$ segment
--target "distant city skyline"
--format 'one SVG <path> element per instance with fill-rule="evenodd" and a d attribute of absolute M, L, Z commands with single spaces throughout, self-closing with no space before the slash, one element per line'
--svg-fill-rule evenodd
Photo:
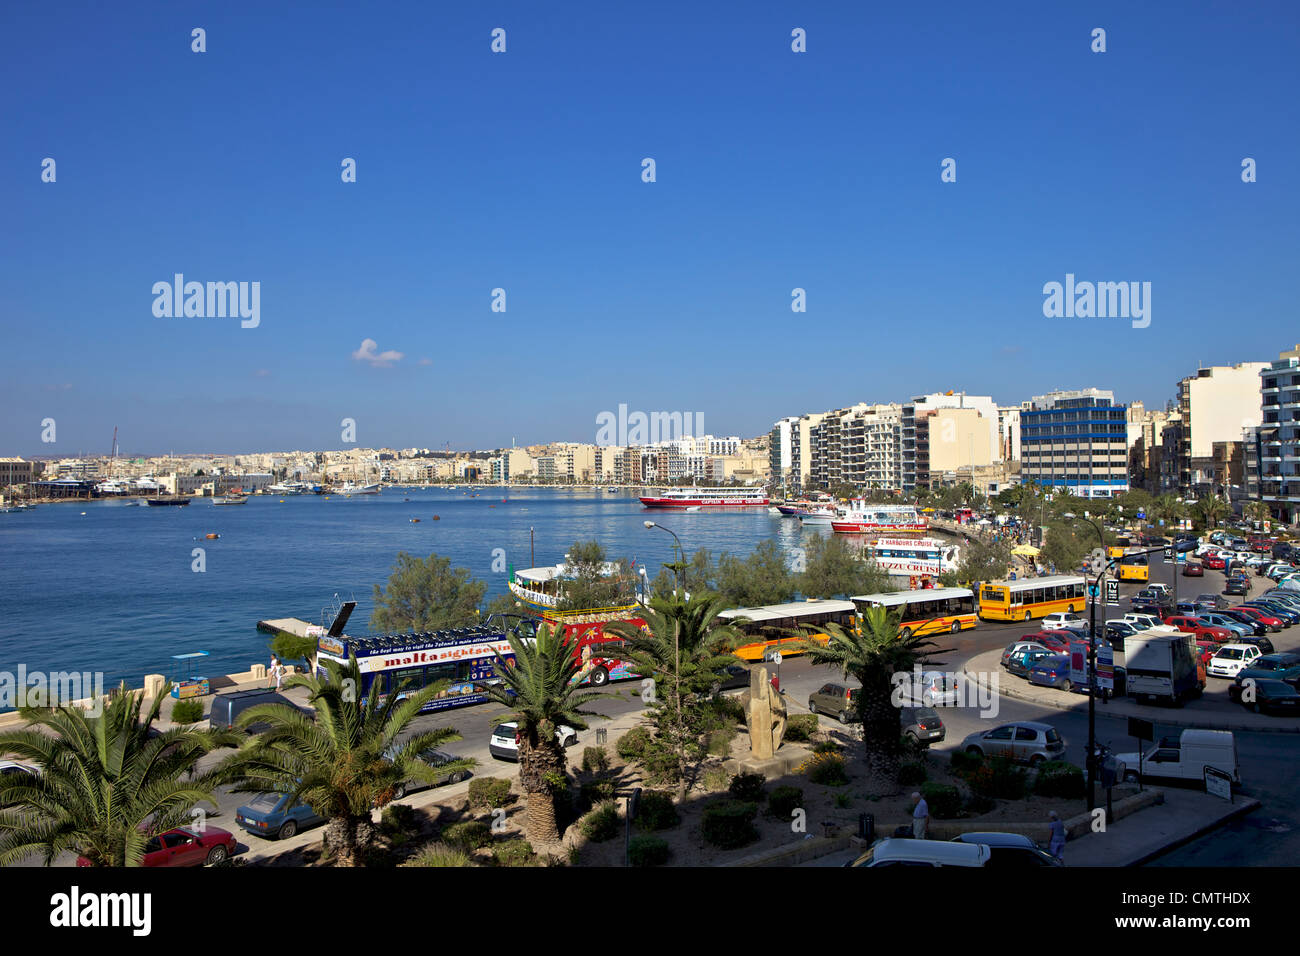
<path fill-rule="evenodd" d="M 341 420 L 354 419 L 360 446 L 479 449 L 596 439 L 602 412 L 628 408 L 702 413 L 710 433 L 759 437 L 785 416 L 954 389 L 1012 405 L 1056 389 L 1110 388 L 1118 401 L 1160 409 L 1198 366 L 1270 360 L 1290 344 L 1300 191 L 1288 172 L 1300 140 L 1292 115 L 1298 8 L 1266 1 L 1240 17 L 1209 9 L 1092 4 L 1085 13 L 1023 2 L 992 8 L 943 1 L 912 10 L 838 4 L 805 11 L 770 2 L 705 8 L 675 0 L 645 10 L 577 2 L 564 8 L 458 9 L 397 2 L 375 17 L 347 5 L 302 12 L 243 4 L 161 10 L 73 3 L 56 19 L 37 6 L 6 9 L 0 54 L 12 78 L 0 94 L 8 134 L 0 163 L 0 291 L 6 347 L 0 355 L 0 455 L 77 457 L 108 453 L 114 426 L 125 451 L 138 457 L 219 448 L 338 448 Z M 507 52 L 491 51 L 493 29 L 507 30 Z M 44 420 L 57 422 L 57 443 L 40 442 Z M 191 49 L 194 28 L 205 30 L 205 51 Z M 1094 29 L 1106 30 L 1106 51 L 1094 52 Z"/>

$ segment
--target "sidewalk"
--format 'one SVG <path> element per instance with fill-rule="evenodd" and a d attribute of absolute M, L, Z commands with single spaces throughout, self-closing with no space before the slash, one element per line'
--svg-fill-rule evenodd
<path fill-rule="evenodd" d="M 1097 708 L 1098 715 L 1123 718 L 1138 717 L 1173 726 L 1257 732 L 1300 733 L 1300 720 L 1252 713 L 1226 699 L 1227 682 L 1210 677 L 1206 697 L 1189 703 L 1180 708 L 1142 704 L 1129 698 L 1113 698 L 1106 702 L 1099 698 Z M 982 687 L 989 687 L 991 676 L 996 675 L 996 690 L 1002 696 L 1052 709 L 1086 708 L 1089 696 L 1033 684 L 1006 671 L 1000 664 L 1002 650 L 995 649 L 975 655 L 963 665 L 964 677 Z"/>

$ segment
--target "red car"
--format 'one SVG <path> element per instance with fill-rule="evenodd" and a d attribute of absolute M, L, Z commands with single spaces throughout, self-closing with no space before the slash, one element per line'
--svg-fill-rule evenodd
<path fill-rule="evenodd" d="M 1223 557 L 1217 554 L 1207 554 L 1202 561 L 1204 567 L 1214 570 L 1224 570 L 1227 565 Z"/>
<path fill-rule="evenodd" d="M 1249 539 L 1249 547 L 1253 552 L 1260 553 L 1266 553 L 1271 551 L 1274 541 L 1266 538 L 1257 537 Z"/>
<path fill-rule="evenodd" d="M 1232 609 L 1248 615 L 1257 620 L 1275 633 L 1279 631 L 1285 626 L 1285 622 L 1278 618 L 1273 616 L 1262 610 L 1251 605 L 1239 605 Z"/>
<path fill-rule="evenodd" d="M 1194 634 L 1199 641 L 1203 639 L 1216 643 L 1228 643 L 1233 635 L 1225 628 L 1205 624 L 1197 618 L 1185 615 L 1172 615 L 1163 619 L 1166 625 L 1173 626 L 1186 633 Z"/>
<path fill-rule="evenodd" d="M 199 866 L 224 862 L 236 849 L 235 837 L 224 829 L 208 826 L 201 833 L 188 828 L 177 828 L 151 838 L 147 843 L 141 865 L 145 867 L 176 867 Z M 80 867 L 90 867 L 92 862 L 83 856 L 79 856 L 76 864 Z"/>
<path fill-rule="evenodd" d="M 1201 563 L 1189 561 L 1185 563 L 1182 572 L 1182 576 L 1204 576 L 1204 571 Z"/>
<path fill-rule="evenodd" d="M 1061 654 L 1068 654 L 1070 639 L 1073 635 L 1067 630 L 1054 630 L 1052 631 L 1041 631 L 1028 634 L 1019 639 L 1040 644 L 1052 651 Z"/>
<path fill-rule="evenodd" d="M 1206 665 L 1213 656 L 1217 653 L 1222 645 L 1211 640 L 1198 637 L 1196 643 L 1199 654 L 1198 659 L 1201 665 Z"/>

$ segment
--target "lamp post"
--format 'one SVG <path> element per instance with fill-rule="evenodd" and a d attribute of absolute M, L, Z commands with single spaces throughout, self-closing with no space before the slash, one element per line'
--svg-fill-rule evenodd
<path fill-rule="evenodd" d="M 658 528 L 668 533 L 673 536 L 675 543 L 675 554 L 680 556 L 674 562 L 674 571 L 679 591 L 681 588 L 680 573 L 681 565 L 681 560 L 684 556 L 684 550 L 676 534 L 669 529 L 650 520 L 643 521 L 645 529 L 651 529 Z"/>
<path fill-rule="evenodd" d="M 674 651 L 674 680 L 678 730 L 680 734 L 683 723 L 681 694 L 680 689 L 680 635 L 681 625 L 680 620 L 673 620 Z M 643 522 L 646 529 L 658 528 L 667 532 L 673 536 L 676 550 L 684 556 L 684 551 L 676 534 L 669 529 L 657 524 L 653 521 L 647 520 Z M 674 593 L 674 599 L 681 592 L 680 575 L 680 564 L 675 561 L 675 579 L 677 583 Z M 685 795 L 685 785 L 683 782 L 681 790 L 681 797 Z"/>
<path fill-rule="evenodd" d="M 1096 727 L 1095 723 L 1096 677 L 1096 594 L 1093 589 L 1099 592 L 1101 580 L 1105 573 L 1105 564 L 1102 571 L 1096 575 L 1089 589 L 1090 620 L 1088 649 L 1088 743 L 1086 759 L 1088 809 L 1092 810 L 1096 805 L 1095 793 L 1096 771 Z M 1073 521 L 1086 521 L 1097 531 L 1099 543 L 1104 555 L 1105 542 L 1103 533 L 1099 524 L 1091 518 L 1082 518 L 1067 512 L 1062 516 Z"/>

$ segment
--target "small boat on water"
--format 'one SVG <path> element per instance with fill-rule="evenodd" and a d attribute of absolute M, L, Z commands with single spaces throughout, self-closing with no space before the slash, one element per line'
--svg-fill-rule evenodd
<path fill-rule="evenodd" d="M 146 499 L 148 506 L 188 506 L 191 502 L 190 497 L 179 495 L 165 495 L 163 496 L 153 497 Z"/>
<path fill-rule="evenodd" d="M 213 497 L 213 505 L 241 505 L 247 503 L 248 495 L 233 492 L 226 495 Z"/>

